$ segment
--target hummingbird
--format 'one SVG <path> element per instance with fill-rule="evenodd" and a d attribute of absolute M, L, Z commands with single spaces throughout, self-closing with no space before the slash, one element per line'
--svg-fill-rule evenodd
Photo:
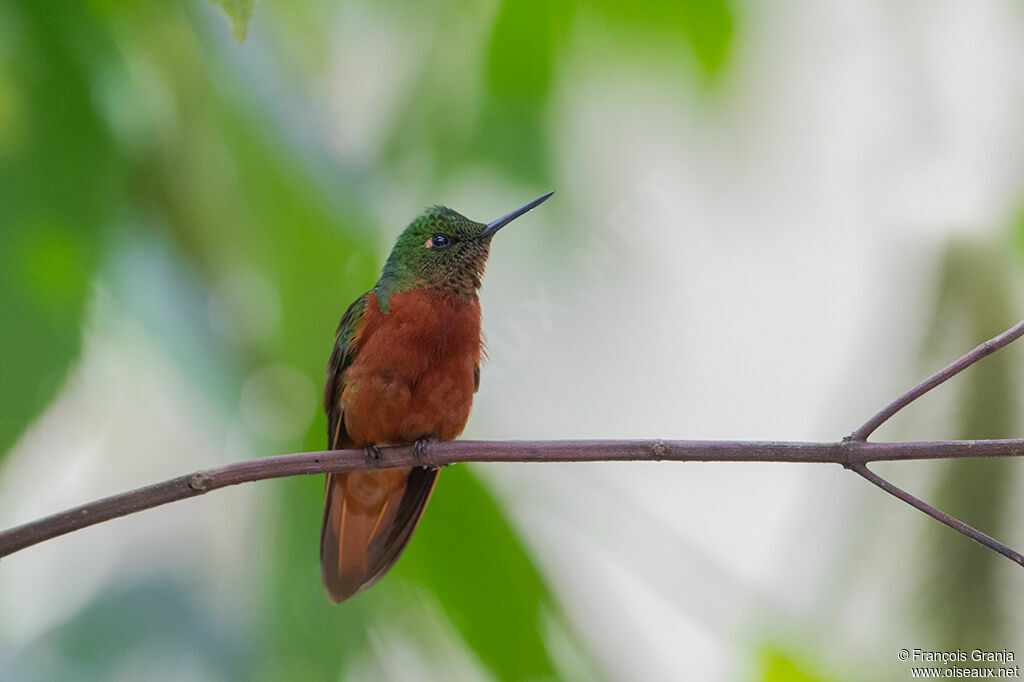
<path fill-rule="evenodd" d="M 433 206 L 414 219 L 398 238 L 373 289 L 356 299 L 341 317 L 327 371 L 324 399 L 330 449 L 362 448 L 370 461 L 380 458 L 380 445 L 413 445 L 414 453 L 425 455 L 428 442 L 457 439 L 465 427 L 479 382 L 482 355 L 481 310 L 478 296 L 493 236 L 502 228 L 548 199 L 552 191 L 488 224 L 475 222 L 447 207 Z M 374 584 L 393 566 L 408 543 L 434 488 L 439 470 L 431 465 L 359 470 L 327 475 L 320 551 L 323 582 L 330 600 L 338 604 Z"/>

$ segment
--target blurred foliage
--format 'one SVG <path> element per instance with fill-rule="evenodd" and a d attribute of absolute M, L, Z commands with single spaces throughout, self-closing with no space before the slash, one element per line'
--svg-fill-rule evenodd
<path fill-rule="evenodd" d="M 480 7 L 467 2 L 411 12 L 417 20 L 438 22 L 446 28 L 422 53 L 423 65 L 383 151 L 383 158 L 397 170 L 414 167 L 439 178 L 455 175 L 479 163 L 521 182 L 529 182 L 543 188 L 552 184 L 548 134 L 553 89 L 558 84 L 566 53 L 574 46 L 574 31 L 579 24 L 596 25 L 616 42 L 628 45 L 640 64 L 647 58 L 641 47 L 657 46 L 657 56 L 678 69 L 681 86 L 689 74 L 696 72 L 701 85 L 715 85 L 725 73 L 734 38 L 735 21 L 732 6 L 723 0 L 690 0 L 686 2 L 622 3 L 540 2 L 536 0 L 505 0 L 498 3 L 495 15 L 480 15 Z M 453 59 L 453 44 L 470 59 Z M 494 23 L 484 32 L 479 31 L 484 21 Z"/>
<path fill-rule="evenodd" d="M 556 610 L 545 585 L 493 499 L 467 466 L 457 465 L 443 470 L 430 504 L 429 519 L 417 529 L 417 540 L 410 548 L 403 564 L 396 567 L 399 576 L 407 576 L 436 595 L 456 628 L 490 669 L 500 671 L 503 679 L 537 680 L 552 677 L 555 672 L 541 637 L 542 612 Z M 466 509 L 475 510 L 467 519 Z"/>
<path fill-rule="evenodd" d="M 847 677 L 839 677 L 826 674 L 819 665 L 813 663 L 792 651 L 780 646 L 765 645 L 759 648 L 757 659 L 757 671 L 755 679 L 761 682 L 833 682 L 852 679 Z"/>
<path fill-rule="evenodd" d="M 935 521 L 923 520 L 919 523 L 925 539 L 924 560 L 916 569 L 905 611 L 924 637 L 925 649 L 944 651 L 982 649 L 999 650 L 1009 645 L 1008 628 L 1011 612 L 1002 577 L 1008 566 L 1006 558 Z M 923 376 L 1018 323 L 1020 314 L 1015 304 L 1014 283 L 1019 276 L 1003 245 L 980 239 L 963 238 L 948 243 L 938 264 L 936 301 L 922 339 Z M 1015 378 L 1020 376 L 1019 355 L 1012 347 L 985 358 L 946 385 L 956 395 L 950 433 L 929 433 L 921 439 L 985 439 L 1020 438 L 1022 429 L 1020 396 Z M 946 460 L 933 464 L 940 469 L 933 491 L 922 496 L 927 502 L 996 538 L 1005 537 L 1013 523 L 1015 477 L 1021 463 L 1013 458 Z M 758 679 L 767 681 L 851 679 L 848 674 L 826 673 L 783 644 L 769 644 L 758 650 Z M 846 572 L 858 570 L 852 549 L 842 568 L 844 587 L 855 582 Z M 790 647 L 806 646 L 805 638 L 816 633 L 810 632 L 789 639 Z M 1024 237 L 1024 221 L 1013 226 L 1015 236 Z M 905 675 L 907 667 L 902 664 L 891 669 Z M 779 637 L 769 628 L 765 636 Z"/>
<path fill-rule="evenodd" d="M 1006 559 L 986 548 L 936 524 L 928 524 L 928 535 L 931 548 L 926 555 L 941 558 L 922 567 L 921 596 L 926 625 L 946 646 L 997 647 L 1004 646 L 1005 606 L 997 578 Z M 937 304 L 926 340 L 929 357 L 956 355 L 945 339 L 954 339 L 961 348 L 965 331 L 969 345 L 983 342 L 1012 326 L 1020 316 L 1012 300 L 1012 276 L 1002 249 L 963 240 L 948 245 L 941 267 Z M 1019 463 L 1005 458 L 988 461 L 956 460 L 943 463 L 933 502 L 937 507 L 997 538 L 1005 534 L 1012 498 L 1012 473 Z M 958 393 L 955 438 L 970 439 L 1020 437 L 1019 400 L 1016 383 L 1015 353 L 999 352 L 974 365 L 955 381 L 961 382 Z"/>
<path fill-rule="evenodd" d="M 721 74 L 727 62 L 735 31 L 734 12 L 726 0 L 683 0 L 679 3 L 668 0 L 656 0 L 649 2 L 624 3 L 613 0 L 603 0 L 593 5 L 610 25 L 618 25 L 631 30 L 636 30 L 647 36 L 667 35 L 683 41 L 688 51 L 693 57 L 703 78 L 709 82 Z"/>
<path fill-rule="evenodd" d="M 231 21 L 233 28 L 233 37 L 239 42 L 243 42 L 247 36 L 249 23 L 251 21 L 254 9 L 254 0 L 213 0 L 216 4 L 220 5 Z"/>
<path fill-rule="evenodd" d="M 404 105 L 372 166 L 331 153 L 310 103 L 333 47 L 331 29 L 351 3 L 264 3 L 257 11 L 254 37 L 243 46 L 226 41 L 219 12 L 205 2 L 179 4 L 151 0 L 54 3 L 0 0 L 0 255 L 0 303 L 16 326 L 0 338 L 6 390 L 0 396 L 0 454 L 53 398 L 79 349 L 84 317 L 96 279 L 160 341 L 194 384 L 234 414 L 245 378 L 263 367 L 287 367 L 320 383 L 337 321 L 348 302 L 374 284 L 386 241 L 402 226 L 375 226 L 372 188 L 400 181 L 414 167 L 418 186 L 438 187 L 473 163 L 486 164 L 511 180 L 547 189 L 550 180 L 548 108 L 563 56 L 581 12 L 588 12 L 619 32 L 656 32 L 669 41 L 682 40 L 699 71 L 712 79 L 722 71 L 732 40 L 733 15 L 724 1 L 661 3 L 648 7 L 504 1 L 489 12 L 465 2 L 444 6 L 403 5 L 400 10 L 414 17 L 424 49 Z M 163 580 L 107 592 L 13 661 L 20 676 L 64 677 L 67 670 L 79 670 L 78 679 L 109 679 L 128 657 L 169 644 L 191 652 L 192 663 L 207 676 L 228 678 L 333 679 L 365 653 L 367 629 L 382 618 L 407 616 L 388 596 L 390 587 L 411 586 L 437 605 L 480 662 L 498 679 L 542 679 L 556 676 L 541 621 L 561 612 L 499 507 L 468 466 L 447 469 L 407 554 L 381 585 L 339 608 L 326 603 L 316 562 L 323 480 L 305 477 L 265 484 L 267 505 L 278 503 L 277 524 L 254 554 L 272 560 L 271 583 L 258 590 L 258 621 L 226 637 L 219 635 L 203 605 Z M 324 420 L 320 416 L 299 436 L 250 435 L 265 453 L 324 447 Z M 233 23 L 234 39 L 245 40 L 254 9 L 252 0 L 214 0 Z M 209 319 L 213 300 L 237 328 L 219 329 Z M 59 664 L 42 660 L 47 652 L 59 652 Z"/>
<path fill-rule="evenodd" d="M 325 602 L 316 562 L 318 534 L 309 531 L 309 519 L 320 514 L 323 483 L 319 478 L 288 481 L 280 533 L 275 540 L 278 547 L 274 585 L 278 591 L 263 622 L 268 623 L 266 679 L 319 679 L 341 668 L 364 647 L 366 626 L 385 613 L 399 621 L 410 616 L 390 599 L 389 586 L 409 582 L 433 595 L 452 624 L 483 663 L 500 679 L 517 680 L 553 678 L 554 670 L 541 635 L 540 612 L 559 610 L 515 535 L 491 497 L 466 465 L 443 469 L 427 511 L 401 560 L 379 585 L 338 608 Z"/>
<path fill-rule="evenodd" d="M 540 178 L 548 180 L 544 170 L 548 165 L 544 154 L 545 146 L 538 143 L 543 139 L 544 119 L 560 49 L 566 42 L 574 14 L 574 4 L 569 2 L 545 2 L 541 0 L 506 0 L 499 8 L 486 58 L 486 92 L 480 143 L 488 143 L 479 147 L 487 160 L 522 178 Z"/>
<path fill-rule="evenodd" d="M 4 227 L 0 232 L 0 251 L 6 261 L 0 269 L 0 304 L 8 319 L 17 321 L 0 339 L 4 362 L 4 391 L 0 393 L 0 457 L 60 388 L 68 367 L 77 356 L 85 306 L 100 247 L 102 227 L 119 216 L 124 169 L 108 129 L 93 105 L 86 60 L 100 60 L 114 48 L 82 8 L 72 4 L 27 3 L 18 7 L 0 4 L 0 210 Z M 66 40 L 67 26 L 82 26 L 75 41 Z"/>
<path fill-rule="evenodd" d="M 1024 256 L 1024 207 L 1022 207 L 1017 214 L 1014 227 L 1014 231 L 1016 240 L 1018 256 Z"/>
<path fill-rule="evenodd" d="M 47 634 L 19 656 L 18 664 L 6 673 L 0 666 L 0 677 L 25 682 L 63 680 L 82 682 L 102 682 L 115 679 L 235 679 L 250 678 L 254 658 L 236 632 L 232 632 L 189 590 L 175 583 L 155 579 L 144 585 L 114 585 L 85 608 Z"/>
<path fill-rule="evenodd" d="M 231 20 L 233 37 L 245 46 L 227 41 L 220 11 L 207 2 L 85 0 L 65 3 L 0 0 L 0 304 L 14 324 L 0 337 L 5 391 L 0 396 L 0 457 L 55 396 L 78 354 L 85 312 L 98 276 L 153 333 L 194 383 L 234 413 L 245 378 L 263 367 L 288 367 L 320 383 L 338 319 L 350 301 L 374 283 L 387 242 L 401 225 L 377 226 L 375 201 L 398 185 L 426 192 L 445 187 L 459 174 L 484 167 L 504 181 L 548 190 L 552 179 L 551 103 L 580 25 L 595 26 L 625 45 L 656 45 L 660 57 L 678 69 L 680 84 L 715 85 L 725 74 L 736 37 L 738 5 L 722 0 L 581 3 L 498 0 L 493 3 L 295 3 L 267 0 L 255 12 L 253 0 L 213 0 Z M 143 664 L 171 666 L 166 649 L 190 652 L 185 665 L 209 678 L 335 679 L 366 654 L 368 634 L 382 619 L 422 618 L 422 608 L 405 607 L 393 595 L 411 592 L 434 604 L 489 673 L 499 679 L 541 679 L 559 676 L 544 637 L 543 617 L 565 618 L 498 504 L 467 465 L 444 470 L 434 497 L 406 554 L 380 585 L 339 608 L 327 603 L 320 584 L 317 547 L 324 481 L 306 476 L 264 485 L 276 523 L 252 554 L 273 564 L 268 581 L 256 591 L 256 622 L 225 624 L 186 588 L 158 575 L 145 584 L 111 588 L 0 669 L 19 679 L 109 679 Z M 409 30 L 408 81 L 373 158 L 356 159 L 332 149 L 317 113 L 318 91 L 338 48 L 335 32 L 347 12 L 402 13 L 393 29 Z M 1002 558 L 946 529 L 929 524 L 932 562 L 922 570 L 923 623 L 952 645 L 998 646 L 1005 615 L 995 580 Z M 962 349 L 960 332 L 977 342 L 1014 323 L 1009 277 L 1000 254 L 972 243 L 952 244 L 942 265 L 941 293 L 927 341 L 929 357 L 946 357 Z M 957 437 L 988 438 L 1020 435 L 1012 355 L 1001 352 L 960 377 Z M 946 463 L 934 496 L 936 505 L 998 537 L 1010 506 L 1010 461 Z M 275 300 L 228 296 L 223 312 L 243 322 L 270 313 L 274 324 L 234 335 L 212 328 L 208 313 L 211 299 L 240 278 Z M 762 680 L 830 679 L 826 671 L 784 648 L 761 647 L 757 673 Z M 324 447 L 324 419 L 319 415 L 303 433 L 279 438 L 248 434 L 264 453 Z M 1024 211 L 1015 230 L 1024 254 Z"/>

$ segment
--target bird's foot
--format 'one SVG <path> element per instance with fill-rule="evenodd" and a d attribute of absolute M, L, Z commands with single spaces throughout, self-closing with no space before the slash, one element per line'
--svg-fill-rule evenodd
<path fill-rule="evenodd" d="M 439 467 L 427 461 L 428 444 L 430 443 L 430 440 L 426 438 L 417 439 L 413 444 L 412 449 L 413 454 L 421 463 L 424 466 L 435 469 Z"/>
<path fill-rule="evenodd" d="M 378 446 L 374 443 L 368 443 L 364 445 L 364 451 L 367 463 L 374 465 L 378 464 L 381 458 L 381 452 Z"/>

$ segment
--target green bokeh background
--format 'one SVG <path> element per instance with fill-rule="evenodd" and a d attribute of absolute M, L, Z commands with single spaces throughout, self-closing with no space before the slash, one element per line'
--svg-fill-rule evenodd
<path fill-rule="evenodd" d="M 263 1 L 257 7 L 242 1 L 172 3 L 160 0 L 49 2 L 0 0 L 0 307 L 7 321 L 1 338 L 0 459 L 55 399 L 78 360 L 97 287 L 157 339 L 187 381 L 223 412 L 233 411 L 246 376 L 262 366 L 288 366 L 320 382 L 335 324 L 345 305 L 372 284 L 393 232 L 377 224 L 385 187 L 408 186 L 412 203 L 429 203 L 467 169 L 490 174 L 528 199 L 555 186 L 560 178 L 549 121 L 557 79 L 568 61 L 612 59 L 595 51 L 584 54 L 571 38 L 579 23 L 599 27 L 606 41 L 650 59 L 684 96 L 712 108 L 722 95 L 750 8 L 722 0 L 641 3 L 593 2 L 391 3 L 380 11 L 417 26 L 412 85 L 376 153 L 364 159 L 333 155 L 323 141 L 308 99 L 331 66 L 332 29 L 356 3 Z M 602 676 L 601 669 L 499 502 L 473 468 L 458 466 L 444 471 L 425 522 L 388 583 L 339 609 L 326 604 L 314 565 L 323 480 L 310 477 L 265 484 L 262 502 L 273 519 L 258 558 L 269 563 L 247 610 L 230 624 L 174 574 L 108 586 L 28 645 L 12 650 L 0 639 L 0 679 L 107 680 L 124 673 L 124 658 L 157 642 L 189 651 L 187 677 L 210 679 L 316 680 L 376 676 L 360 667 L 381 620 L 427 643 L 440 636 L 463 650 L 477 674 L 507 681 Z M 1013 293 L 1024 239 L 1024 221 L 992 230 L 1007 237 L 996 249 L 967 240 L 945 246 L 931 326 L 920 337 L 923 368 L 932 368 L 1020 317 Z M 938 527 L 924 530 L 937 561 L 914 574 L 922 628 L 944 646 L 1007 646 L 1002 559 Z M 1016 462 L 962 462 L 941 469 L 931 500 L 998 537 L 1024 521 L 1012 518 Z M 995 356 L 965 378 L 955 417 L 957 438 L 998 438 L 1022 435 L 1014 355 Z M 755 680 L 866 679 L 874 675 L 814 650 L 795 623 L 774 632 L 766 626 L 747 646 Z M 259 273 L 279 297 L 279 319 L 272 332 L 233 343 L 211 329 L 204 302 L 227 273 Z M 318 415 L 302 436 L 276 442 L 248 433 L 254 454 L 323 448 L 324 419 Z M 582 227 L 566 215 L 545 243 L 552 249 L 566 251 Z M 174 676 L 173 664 L 155 659 L 146 673 L 154 680 Z M 431 636 L 417 626 L 439 616 L 446 625 Z M 444 680 L 443 666 L 425 676 Z M 551 631 L 563 633 L 556 653 Z M 1021 597 L 1020 577 L 1009 593 Z"/>

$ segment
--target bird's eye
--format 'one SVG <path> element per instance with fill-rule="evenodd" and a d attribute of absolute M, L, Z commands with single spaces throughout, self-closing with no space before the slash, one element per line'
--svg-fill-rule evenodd
<path fill-rule="evenodd" d="M 428 241 L 428 248 L 435 250 L 443 250 L 449 247 L 455 240 L 447 235 L 443 234 L 434 234 Z"/>

